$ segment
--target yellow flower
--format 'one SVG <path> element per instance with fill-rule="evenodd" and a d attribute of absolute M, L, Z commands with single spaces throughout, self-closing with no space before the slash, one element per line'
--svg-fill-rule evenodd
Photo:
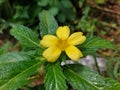
<path fill-rule="evenodd" d="M 69 58 L 75 61 L 79 60 L 81 56 L 82 57 L 83 56 L 81 51 L 76 47 L 74 46 L 77 45 L 82 44 L 86 39 L 86 38 L 83 34 L 82 32 L 76 32 L 70 35 L 70 30 L 68 26 L 63 26 L 62 28 L 62 26 L 58 28 L 56 32 L 56 35 L 58 36 L 49 35 L 45 35 L 41 41 L 40 42 L 41 45 L 47 48 L 43 53 L 43 55 L 47 60 L 49 62 L 55 62 L 59 57 L 62 51 L 66 51 L 65 52 Z"/>

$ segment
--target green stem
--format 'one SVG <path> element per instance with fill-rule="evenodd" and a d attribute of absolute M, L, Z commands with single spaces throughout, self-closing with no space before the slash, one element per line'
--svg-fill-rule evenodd
<path fill-rule="evenodd" d="M 101 74 L 99 66 L 96 58 L 96 54 L 93 55 L 94 59 L 94 60 L 98 73 Z"/>

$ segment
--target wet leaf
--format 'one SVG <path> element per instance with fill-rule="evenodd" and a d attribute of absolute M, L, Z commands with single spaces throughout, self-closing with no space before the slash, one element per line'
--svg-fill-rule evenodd
<path fill-rule="evenodd" d="M 67 90 L 67 88 L 65 80 L 65 76 L 63 74 L 62 69 L 58 63 L 49 63 L 46 68 L 45 79 L 45 86 L 46 90 Z"/>

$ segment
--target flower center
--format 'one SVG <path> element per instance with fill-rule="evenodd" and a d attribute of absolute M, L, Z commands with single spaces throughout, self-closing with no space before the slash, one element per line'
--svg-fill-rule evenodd
<path fill-rule="evenodd" d="M 59 39 L 57 46 L 57 47 L 61 49 L 61 51 L 64 51 L 69 45 L 66 38 L 66 40 L 63 40 Z"/>

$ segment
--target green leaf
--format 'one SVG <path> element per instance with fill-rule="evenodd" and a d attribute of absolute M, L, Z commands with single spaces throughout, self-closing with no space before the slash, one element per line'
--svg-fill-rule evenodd
<path fill-rule="evenodd" d="M 45 81 L 45 86 L 46 90 L 67 90 L 67 88 L 65 80 L 65 76 L 63 74 L 62 69 L 58 63 L 49 63 L 46 68 L 45 79 L 44 83 Z"/>
<path fill-rule="evenodd" d="M 19 52 L 21 53 L 16 52 L 12 52 L 12 53 L 5 54 L 0 56 L 0 86 L 7 82 L 16 75 L 23 71 L 24 70 L 28 68 L 32 65 L 40 61 L 38 60 L 31 60 L 30 54 L 31 55 L 33 55 L 33 53 L 29 52 Z M 31 82 L 33 80 L 24 80 L 24 84 Z"/>
<path fill-rule="evenodd" d="M 120 83 L 112 79 L 108 79 L 104 78 L 95 72 L 96 71 L 91 70 L 87 67 L 80 64 L 71 64 L 67 65 L 67 69 L 66 66 L 64 72 L 67 80 L 74 89 L 79 90 L 119 90 L 120 86 Z"/>
<path fill-rule="evenodd" d="M 120 83 L 117 81 L 110 78 L 106 78 L 105 81 L 105 88 L 104 86 L 103 90 L 120 90 Z"/>
<path fill-rule="evenodd" d="M 0 49 L 0 55 L 5 54 L 10 44 L 10 42 L 7 42 L 7 43 L 3 45 Z"/>
<path fill-rule="evenodd" d="M 29 14 L 28 11 L 29 7 L 27 6 L 23 6 L 25 7 L 18 5 L 14 8 L 17 9 L 14 11 L 16 11 L 13 17 L 15 19 L 19 19 L 17 20 L 22 19 L 28 19 L 29 18 Z"/>
<path fill-rule="evenodd" d="M 59 10 L 61 15 L 60 14 L 59 19 L 60 17 L 61 16 L 63 17 L 62 14 L 64 15 L 65 19 L 69 21 L 71 21 L 75 20 L 76 16 L 75 12 L 76 14 L 76 11 L 74 11 L 74 8 L 70 0 L 63 0 L 59 2 L 58 6 L 60 10 Z M 64 18 L 62 19 L 63 21 Z"/>
<path fill-rule="evenodd" d="M 0 64 L 13 62 L 17 62 L 26 60 L 30 59 L 29 53 L 27 56 L 27 53 L 21 52 L 12 52 L 10 53 L 4 54 L 0 56 Z"/>
<path fill-rule="evenodd" d="M 77 28 L 79 28 L 84 32 L 93 32 L 95 30 L 96 26 L 95 25 L 97 20 L 95 19 L 91 19 L 93 20 L 89 19 L 91 20 L 85 18 L 89 16 L 85 15 L 86 16 L 82 17 L 77 26 Z M 86 12 L 85 11 L 85 13 L 86 13 Z"/>
<path fill-rule="evenodd" d="M 7 80 L 14 77 L 16 75 L 25 69 L 29 68 L 30 66 L 38 62 L 40 60 L 31 60 L 30 56 L 24 53 L 21 53 L 14 52 L 6 54 L 0 56 L 0 80 Z"/>
<path fill-rule="evenodd" d="M 58 14 L 59 9 L 56 7 L 52 7 L 49 9 L 49 13 L 54 16 Z"/>
<path fill-rule="evenodd" d="M 66 0 L 62 0 L 60 4 L 63 5 L 64 8 L 72 8 L 73 6 L 71 2 L 72 1 Z"/>
<path fill-rule="evenodd" d="M 74 89 L 79 90 L 100 90 L 100 89 L 105 83 L 103 80 L 103 78 L 93 71 L 86 67 L 82 65 L 78 64 L 72 64 L 67 66 L 70 68 L 65 69 L 65 71 L 64 72 L 67 80 Z"/>
<path fill-rule="evenodd" d="M 30 29 L 24 26 L 20 25 L 18 25 L 14 26 L 11 30 L 11 35 L 13 35 L 18 41 L 19 39 L 19 42 L 23 45 L 27 46 L 28 47 L 40 47 L 39 42 L 39 40 L 37 34 Z"/>
<path fill-rule="evenodd" d="M 88 81 L 97 86 L 101 87 L 105 84 L 104 79 L 104 78 L 94 71 L 87 67 L 83 65 L 79 64 L 72 64 L 68 66 L 69 68 L 78 74 L 82 77 L 86 79 Z"/>
<path fill-rule="evenodd" d="M 47 6 L 49 2 L 49 0 L 36 0 L 38 1 L 38 5 L 41 6 Z"/>
<path fill-rule="evenodd" d="M 58 14 L 57 19 L 59 22 L 64 23 L 66 20 L 66 18 L 63 13 L 59 13 L 61 14 Z"/>
<path fill-rule="evenodd" d="M 56 32 L 57 27 L 58 29 L 58 25 L 54 17 L 47 11 L 42 11 L 39 16 L 40 22 L 40 26 L 39 24 L 40 28 L 40 34 L 42 37 L 47 34 L 55 34 Z"/>
<path fill-rule="evenodd" d="M 26 78 L 27 80 L 26 76 L 27 77 L 34 74 L 37 70 L 38 69 L 40 64 L 42 63 L 40 62 L 38 62 L 25 69 L 21 72 L 12 78 L 10 80 L 0 87 L 0 90 L 15 90 L 19 88 L 25 84 L 27 84 L 23 82 Z"/>
<path fill-rule="evenodd" d="M 86 41 L 81 45 L 78 46 L 84 55 L 92 54 L 96 52 L 96 50 L 103 48 L 112 49 L 116 49 L 114 45 L 109 41 L 103 39 L 95 36 L 88 36 Z"/>
<path fill-rule="evenodd" d="M 0 86 L 7 82 L 9 80 L 0 80 Z"/>
<path fill-rule="evenodd" d="M 25 79 L 24 78 L 23 84 L 22 82 L 21 86 L 31 83 L 34 79 L 33 77 L 29 77 Z M 0 80 L 0 87 L 9 81 L 10 80 Z"/>

